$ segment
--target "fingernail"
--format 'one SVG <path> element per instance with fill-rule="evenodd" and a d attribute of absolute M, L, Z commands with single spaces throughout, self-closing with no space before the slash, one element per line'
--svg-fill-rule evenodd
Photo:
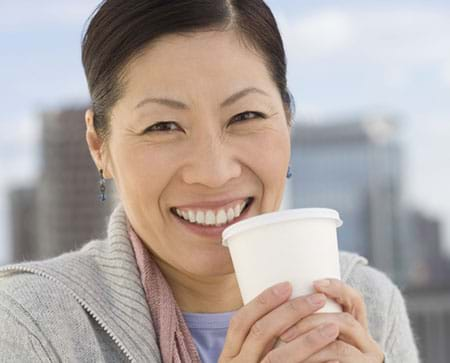
<path fill-rule="evenodd" d="M 326 297 L 322 294 L 315 294 L 308 297 L 307 300 L 311 305 L 315 306 L 319 306 L 323 305 L 326 301 Z"/>
<path fill-rule="evenodd" d="M 330 281 L 329 279 L 321 279 L 323 280 L 318 280 L 313 282 L 315 286 L 316 285 L 320 287 L 325 287 L 329 286 L 331 282 Z"/>
<path fill-rule="evenodd" d="M 295 326 L 289 329 L 284 333 L 279 338 L 285 342 L 289 342 L 290 341 L 297 336 L 297 331 Z"/>
<path fill-rule="evenodd" d="M 321 335 L 327 338 L 333 338 L 337 336 L 338 334 L 338 329 L 336 325 L 332 324 L 327 324 L 322 326 L 321 326 L 319 330 Z"/>
<path fill-rule="evenodd" d="M 273 292 L 277 295 L 279 296 L 283 296 L 287 295 L 290 290 L 290 285 L 292 285 L 288 282 L 283 282 L 278 284 L 273 287 Z"/>

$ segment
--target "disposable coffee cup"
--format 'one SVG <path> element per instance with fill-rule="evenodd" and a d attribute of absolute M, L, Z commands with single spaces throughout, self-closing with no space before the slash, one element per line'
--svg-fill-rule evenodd
<path fill-rule="evenodd" d="M 291 298 L 314 293 L 313 281 L 325 278 L 333 278 L 340 279 L 340 271 L 337 234 L 337 228 L 342 225 L 338 212 L 332 209 L 310 208 L 308 209 L 294 209 L 264 214 L 241 221 L 223 230 L 223 245 L 228 247 L 230 252 L 238 283 L 244 304 L 249 302 L 266 289 L 280 282 L 289 281 L 293 289 Z M 317 312 L 342 312 L 341 306 L 329 298 L 326 305 Z"/>

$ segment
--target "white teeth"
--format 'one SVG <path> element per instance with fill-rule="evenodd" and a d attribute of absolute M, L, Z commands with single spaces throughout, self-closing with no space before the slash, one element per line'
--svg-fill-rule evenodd
<path fill-rule="evenodd" d="M 190 210 L 188 212 L 189 217 L 189 221 L 192 223 L 194 223 L 196 221 L 196 217 L 194 212 Z"/>
<path fill-rule="evenodd" d="M 211 226 L 220 226 L 229 223 L 241 215 L 242 211 L 246 205 L 246 202 L 242 202 L 240 205 L 236 205 L 233 209 L 233 207 L 228 208 L 228 210 L 222 209 L 215 212 L 213 210 L 201 211 L 185 210 L 175 209 L 177 215 L 187 221 L 193 223 L 206 225 Z"/>
<path fill-rule="evenodd" d="M 217 213 L 216 224 L 218 224 L 219 225 L 227 223 L 227 215 L 223 209 L 222 209 Z"/>
<path fill-rule="evenodd" d="M 211 210 L 208 210 L 206 214 L 205 223 L 207 225 L 212 225 L 216 224 L 216 220 L 215 215 Z"/>
<path fill-rule="evenodd" d="M 235 206 L 234 209 L 234 217 L 238 217 L 240 214 L 241 210 L 240 206 Z"/>
<path fill-rule="evenodd" d="M 227 212 L 227 222 L 229 222 L 233 220 L 234 218 L 234 210 L 231 208 L 229 208 Z"/>
<path fill-rule="evenodd" d="M 197 211 L 196 218 L 196 222 L 200 224 L 204 224 L 205 220 L 205 216 L 204 212 L 201 211 Z"/>

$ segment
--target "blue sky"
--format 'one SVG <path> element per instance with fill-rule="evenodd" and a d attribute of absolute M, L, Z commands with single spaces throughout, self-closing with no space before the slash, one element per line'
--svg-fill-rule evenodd
<path fill-rule="evenodd" d="M 299 115 L 318 122 L 324 118 L 377 114 L 393 114 L 401 119 L 401 137 L 405 152 L 405 184 L 407 201 L 432 215 L 440 216 L 447 226 L 446 238 L 450 246 L 450 167 L 450 149 L 448 143 L 450 134 L 450 1 L 429 1 L 399 0 L 333 1 L 271 0 L 269 4 L 275 12 L 286 43 L 289 63 L 289 83 L 296 100 Z M 0 100 L 2 112 L 0 118 L 0 263 L 6 256 L 8 243 L 5 190 L 11 185 L 28 183 L 36 175 L 39 163 L 39 113 L 49 108 L 86 102 L 88 97 L 80 60 L 80 40 L 85 21 L 98 2 L 91 0 L 17 0 L 0 2 Z"/>

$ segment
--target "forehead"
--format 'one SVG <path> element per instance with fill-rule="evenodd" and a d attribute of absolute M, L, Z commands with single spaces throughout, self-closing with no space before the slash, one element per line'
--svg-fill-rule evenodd
<path fill-rule="evenodd" d="M 243 88 L 251 86 L 264 88 L 267 92 L 271 90 L 276 92 L 275 85 L 271 78 L 263 58 L 258 52 L 246 46 L 237 34 L 232 31 L 207 31 L 180 35 L 170 35 L 163 37 L 149 46 L 137 57 L 130 62 L 125 69 L 125 75 L 126 93 L 130 96 L 137 96 L 143 93 L 160 92 L 182 93 L 194 91 L 198 92 L 229 93 L 235 92 L 237 88 Z"/>

